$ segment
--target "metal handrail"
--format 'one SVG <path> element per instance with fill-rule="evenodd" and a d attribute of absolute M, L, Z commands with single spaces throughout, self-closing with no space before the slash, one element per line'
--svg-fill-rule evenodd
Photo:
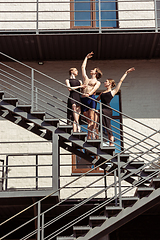
<path fill-rule="evenodd" d="M 0 30 L 2 32 L 10 32 L 14 31 L 29 32 L 34 32 L 37 34 L 44 31 L 50 31 L 54 32 L 58 30 L 58 32 L 70 31 L 73 32 L 81 31 L 86 32 L 95 31 L 99 33 L 107 31 L 121 31 L 125 30 L 132 31 L 140 31 L 138 30 L 147 31 L 145 30 L 158 32 L 160 28 L 158 25 L 158 18 L 157 13 L 159 10 L 157 7 L 157 3 L 160 0 L 152 0 L 153 6 L 147 6 L 148 1 L 146 0 L 142 2 L 138 0 L 133 1 L 135 3 L 142 3 L 143 7 L 136 5 L 137 9 L 133 8 L 115 7 L 115 9 L 101 9 L 101 3 L 109 3 L 117 5 L 127 3 L 131 3 L 132 1 L 126 0 L 120 1 L 116 0 L 110 1 L 91 1 L 95 4 L 99 4 L 99 9 L 85 10 L 71 9 L 69 5 L 75 3 L 73 0 L 69 1 L 40 1 L 36 1 L 22 2 L 17 1 L 13 2 L 6 1 L 8 2 L 1 1 L 0 5 L 5 3 L 6 9 L 2 10 L 1 9 L 1 13 L 10 14 L 10 19 L 3 18 L 5 19 L 0 20 L 0 23 L 4 23 L 4 25 L 10 22 L 17 24 L 18 23 L 30 23 L 29 27 L 27 26 L 23 26 L 23 29 L 17 25 L 7 30 L 7 27 L 3 29 L 3 26 Z M 153 16 L 148 16 L 144 17 L 144 15 L 137 18 L 134 16 L 123 18 L 119 15 L 119 17 L 115 16 L 114 20 L 110 17 L 106 19 L 101 18 L 102 13 L 113 12 L 117 15 L 117 13 L 132 13 L 136 11 L 138 13 L 153 12 Z M 95 19 L 78 19 L 76 20 L 69 17 L 71 16 L 65 18 L 64 13 L 69 14 L 69 13 L 73 14 L 77 12 L 80 13 L 98 13 Z M 98 23 L 98 26 L 88 28 L 88 30 L 83 27 L 80 29 L 69 27 L 70 23 L 74 25 L 74 22 L 88 22 L 92 22 Z M 112 28 L 104 28 L 100 25 L 105 22 L 107 23 L 114 21 L 116 25 L 123 22 L 130 23 L 126 26 L 117 26 Z M 51 9 L 40 9 L 45 4 L 54 6 L 53 4 L 60 6 L 65 3 L 68 8 L 61 10 Z M 19 6 L 14 10 L 10 10 L 9 6 L 13 4 L 13 3 L 21 6 L 25 6 L 25 4 L 30 4 L 31 6 L 24 10 L 18 9 Z M 63 19 L 58 19 L 52 16 L 52 19 L 49 19 L 46 13 L 54 14 L 55 13 L 61 13 Z M 18 13 L 22 15 L 24 14 L 23 20 L 21 17 L 15 19 L 14 15 Z M 28 13 L 33 15 L 33 19 L 28 19 L 24 16 Z M 59 26 L 51 27 L 50 24 L 51 22 L 60 24 Z M 86 1 L 79 1 L 79 3 L 90 3 L 90 0 Z M 145 22 L 143 27 L 139 21 L 148 22 L 148 26 Z M 137 22 L 138 26 L 133 26 L 132 21 Z M 40 22 L 46 25 L 44 27 L 40 27 Z M 68 24 L 64 27 L 63 23 Z M 37 25 L 32 27 L 32 24 Z M 146 8 L 144 7 L 146 2 Z M 75 2 L 78 3 L 78 1 Z"/>
<path fill-rule="evenodd" d="M 70 98 L 67 95 L 60 92 L 59 91 L 52 88 L 48 86 L 43 83 L 40 82 L 35 79 L 34 78 L 34 82 L 39 84 L 48 89 L 52 91 L 52 93 L 55 92 L 66 98 Z M 123 114 L 119 111 L 108 106 L 108 108 L 110 108 L 116 112 L 130 119 L 134 120 L 134 122 L 141 124 L 143 126 L 147 127 L 147 128 L 152 130 L 154 131 L 156 130 L 149 126 L 148 126 L 143 123 L 139 122 L 139 121 L 134 119 L 123 113 Z M 36 70 L 29 67 L 32 71 L 34 71 L 33 70 L 39 74 L 41 74 L 46 77 L 50 79 L 51 79 L 56 82 L 62 86 L 66 88 L 66 85 L 48 76 L 47 75 L 40 72 Z M 47 92 L 49 91 L 45 91 L 42 89 L 37 88 L 45 94 L 49 96 L 53 96 Z M 21 64 L 26 67 L 28 67 L 28 66 L 16 60 L 14 61 L 19 62 L 17 63 Z M 140 132 L 137 133 L 143 137 L 146 136 Z M 120 122 L 117 122 L 120 126 L 124 126 L 124 125 Z M 125 127 L 131 130 L 132 130 L 129 126 L 125 126 Z M 6 58 L 7 56 L 7 55 L 2 53 Z M 32 99 L 31 102 L 34 103 L 34 99 Z M 61 114 L 57 114 L 61 117 L 63 116 Z M 14 60 L 13 58 L 9 57 L 9 59 Z M 58 105 L 62 105 L 59 103 L 58 101 Z M 36 104 L 40 106 L 40 104 L 36 103 Z M 69 110 L 73 112 L 73 110 L 71 109 Z M 86 120 L 90 119 L 86 117 Z M 138 132 L 134 129 L 134 132 Z M 129 134 L 127 133 L 123 131 L 125 134 Z M 31 91 L 35 92 L 34 89 Z M 40 100 L 43 102 L 44 102 L 44 100 Z M 80 104 L 84 106 L 86 105 L 82 104 Z M 62 109 L 58 109 L 61 111 L 62 111 Z M 118 135 L 119 135 L 119 133 L 115 133 Z M 75 90 L 75 92 L 79 92 Z M 50 100 L 49 98 L 48 96 L 48 100 Z M 114 121 L 116 122 L 116 120 L 112 120 Z M 97 100 L 94 101 L 98 102 Z M 53 102 L 55 101 L 53 100 L 52 100 Z M 106 105 L 104 104 L 103 104 L 104 106 Z M 49 107 L 48 110 L 50 110 Z M 80 114 L 81 116 L 83 115 L 81 114 Z M 100 124 L 98 123 L 97 123 L 98 125 Z M 121 141 L 121 139 L 118 140 Z M 42 96 L 44 97 L 43 94 Z M 62 106 L 64 107 L 63 104 Z M 33 105 L 32 108 L 33 110 Z M 80 94 L 82 94 L 81 92 Z M 41 95 L 40 93 L 39 95 Z M 94 120 L 93 122 L 95 122 Z M 24 99 L 24 96 L 23 97 Z M 46 98 L 47 100 L 47 97 Z M 103 117 L 103 114 L 102 115 Z M 113 131 L 114 133 L 114 130 Z"/>
<path fill-rule="evenodd" d="M 142 124 L 143 126 L 147 127 L 151 130 L 155 132 L 151 134 L 152 135 L 147 136 L 137 143 L 135 143 L 132 145 L 127 149 L 124 150 L 128 151 L 135 146 L 138 146 L 141 142 L 145 142 L 145 140 L 150 139 L 156 143 L 158 141 L 153 140 L 155 139 L 150 138 L 158 133 L 159 135 L 159 131 L 156 131 L 156 130 L 152 128 L 147 126 L 148 125 Z M 99 167 L 103 164 L 111 160 L 112 158 L 105 161 L 104 162 L 93 169 L 92 169 L 85 174 L 84 174 L 75 180 L 79 179 L 84 176 L 91 172 L 95 169 Z M 68 184 L 59 189 L 56 191 L 59 191 L 68 186 Z M 52 195 L 53 193 L 51 194 L 46 197 L 41 200 L 43 200 Z M 159 147 L 159 144 L 156 146 L 154 146 L 155 149 L 158 145 Z M 64 85 L 65 87 L 67 86 L 61 83 L 58 83 Z M 69 183 L 70 184 L 74 183 L 73 182 L 73 181 Z M 144 153 L 140 156 L 141 158 L 143 154 L 144 156 Z M 141 122 L 135 121 L 139 123 Z M 116 154 L 114 157 L 117 156 Z M 58 82 L 57 79 L 56 82 Z M 48 77 L 47 74 L 46 76 Z M 123 150 L 122 153 L 124 152 Z M 32 204 L 31 207 L 33 206 Z M 124 115 L 123 113 L 122 115 Z M 134 120 L 133 118 L 132 120 Z M 150 164 L 149 162 L 148 164 Z"/>

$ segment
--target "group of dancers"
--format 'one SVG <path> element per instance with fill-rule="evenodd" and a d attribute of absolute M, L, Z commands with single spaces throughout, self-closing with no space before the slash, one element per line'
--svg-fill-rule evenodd
<path fill-rule="evenodd" d="M 67 108 L 70 112 L 73 117 L 73 132 L 80 132 L 79 118 L 81 113 L 86 117 L 88 124 L 88 134 L 87 139 L 94 139 L 96 134 L 97 124 L 99 121 L 99 113 L 96 109 L 96 105 L 95 96 L 96 92 L 102 83 L 98 80 L 102 77 L 102 73 L 99 68 L 95 68 L 90 71 L 91 78 L 88 77 L 86 73 L 86 67 L 88 59 L 92 57 L 94 53 L 92 52 L 85 57 L 81 67 L 82 72 L 83 82 L 81 80 L 77 80 L 76 78 L 78 74 L 78 70 L 75 68 L 70 68 L 69 73 L 70 78 L 66 80 L 66 84 L 70 93 L 68 100 Z M 105 91 L 101 92 L 96 100 L 99 101 L 101 100 L 102 106 L 102 122 L 106 129 L 108 135 L 109 145 L 112 146 L 114 145 L 114 139 L 111 128 L 111 123 L 112 111 L 110 107 L 110 102 L 119 90 L 123 81 L 126 78 L 127 74 L 135 70 L 133 67 L 125 72 L 116 86 L 114 79 L 107 79 L 104 83 Z M 81 90 L 82 94 L 79 94 Z"/>

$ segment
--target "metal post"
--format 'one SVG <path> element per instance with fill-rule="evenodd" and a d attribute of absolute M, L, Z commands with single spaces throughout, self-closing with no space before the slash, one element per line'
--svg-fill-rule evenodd
<path fill-rule="evenodd" d="M 59 155 L 60 155 L 59 152 L 59 141 L 58 134 L 55 133 L 53 129 L 52 136 L 52 186 L 53 190 L 57 190 L 58 189 L 60 184 L 59 183 L 60 170 L 59 167 L 60 164 L 58 163 L 60 162 Z"/>
<path fill-rule="evenodd" d="M 39 0 L 37 0 L 37 11 L 36 24 L 36 34 L 40 33 L 39 32 Z"/>
<path fill-rule="evenodd" d="M 39 88 L 35 87 L 35 109 L 38 110 L 38 89 Z"/>
<path fill-rule="evenodd" d="M 120 164 L 120 154 L 118 154 L 117 158 L 118 156 L 118 176 L 119 190 L 119 206 L 122 207 L 122 203 L 121 194 L 121 177 Z"/>
<path fill-rule="evenodd" d="M 34 70 L 32 67 L 31 72 L 31 110 L 33 113 L 34 109 Z"/>
<path fill-rule="evenodd" d="M 99 33 L 102 33 L 101 28 L 101 2 L 100 1 L 102 0 L 98 0 L 99 12 Z"/>
<path fill-rule="evenodd" d="M 105 190 L 105 198 L 107 198 L 107 188 L 106 190 L 107 186 L 107 182 L 106 171 L 104 168 L 104 176 Z"/>
<path fill-rule="evenodd" d="M 8 162 L 9 156 L 6 156 L 6 171 L 5 175 L 6 173 L 6 177 L 5 180 L 6 178 L 5 185 L 5 189 L 7 192 L 8 182 Z"/>
<path fill-rule="evenodd" d="M 154 4 L 155 14 L 155 32 L 158 32 L 158 25 L 157 12 L 157 4 L 156 0 L 154 0 Z"/>
<path fill-rule="evenodd" d="M 116 169 L 114 172 L 114 176 L 115 190 L 115 206 L 117 206 L 117 190 L 116 177 Z"/>
<path fill-rule="evenodd" d="M 39 200 L 38 205 L 38 217 L 37 230 L 37 240 L 40 240 L 40 217 L 41 207 L 41 203 Z"/>
<path fill-rule="evenodd" d="M 101 141 L 101 145 L 103 148 L 103 132 L 102 119 L 102 104 L 100 101 L 100 133 L 101 137 L 100 135 Z"/>
<path fill-rule="evenodd" d="M 42 225 L 41 230 L 42 228 L 41 233 L 41 240 L 44 240 L 44 212 L 42 215 Z"/>
<path fill-rule="evenodd" d="M 38 155 L 36 155 L 36 191 L 38 188 Z"/>

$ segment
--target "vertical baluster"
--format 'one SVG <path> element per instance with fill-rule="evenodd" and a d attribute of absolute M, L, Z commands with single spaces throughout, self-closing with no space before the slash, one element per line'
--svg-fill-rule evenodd
<path fill-rule="evenodd" d="M 34 70 L 32 67 L 31 72 L 31 110 L 33 113 L 34 109 Z"/>

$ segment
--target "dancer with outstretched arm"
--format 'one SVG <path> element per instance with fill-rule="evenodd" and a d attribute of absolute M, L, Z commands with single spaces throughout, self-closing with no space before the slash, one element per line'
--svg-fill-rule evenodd
<path fill-rule="evenodd" d="M 82 112 L 87 119 L 88 125 L 88 139 L 94 138 L 94 131 L 93 133 L 94 127 L 95 113 L 96 105 L 95 98 L 95 94 L 97 90 L 100 86 L 101 85 L 100 81 L 97 81 L 102 77 L 102 73 L 100 69 L 98 68 L 94 68 L 94 69 L 90 71 L 91 78 L 88 77 L 86 73 L 86 67 L 88 59 L 92 57 L 94 53 L 92 52 L 88 54 L 87 55 L 84 60 L 81 67 L 82 71 L 83 82 L 87 87 L 83 89 L 83 94 L 81 98 L 81 101 L 85 106 L 82 105 Z"/>
<path fill-rule="evenodd" d="M 116 94 L 119 90 L 121 86 L 122 83 L 128 74 L 129 73 L 135 70 L 133 67 L 129 69 L 128 69 L 121 78 L 119 82 L 116 87 L 115 81 L 112 79 L 107 79 L 104 83 L 105 88 L 106 86 L 106 90 L 100 93 L 100 94 L 97 99 L 99 101 L 100 99 L 102 104 L 103 102 L 102 109 L 102 115 L 103 113 L 102 121 L 103 125 L 107 128 L 106 129 L 108 135 L 109 143 L 110 146 L 114 146 L 114 139 L 113 134 L 111 128 L 111 119 L 110 119 L 112 116 L 112 109 L 108 107 L 110 107 L 110 102 L 112 99 Z"/>

